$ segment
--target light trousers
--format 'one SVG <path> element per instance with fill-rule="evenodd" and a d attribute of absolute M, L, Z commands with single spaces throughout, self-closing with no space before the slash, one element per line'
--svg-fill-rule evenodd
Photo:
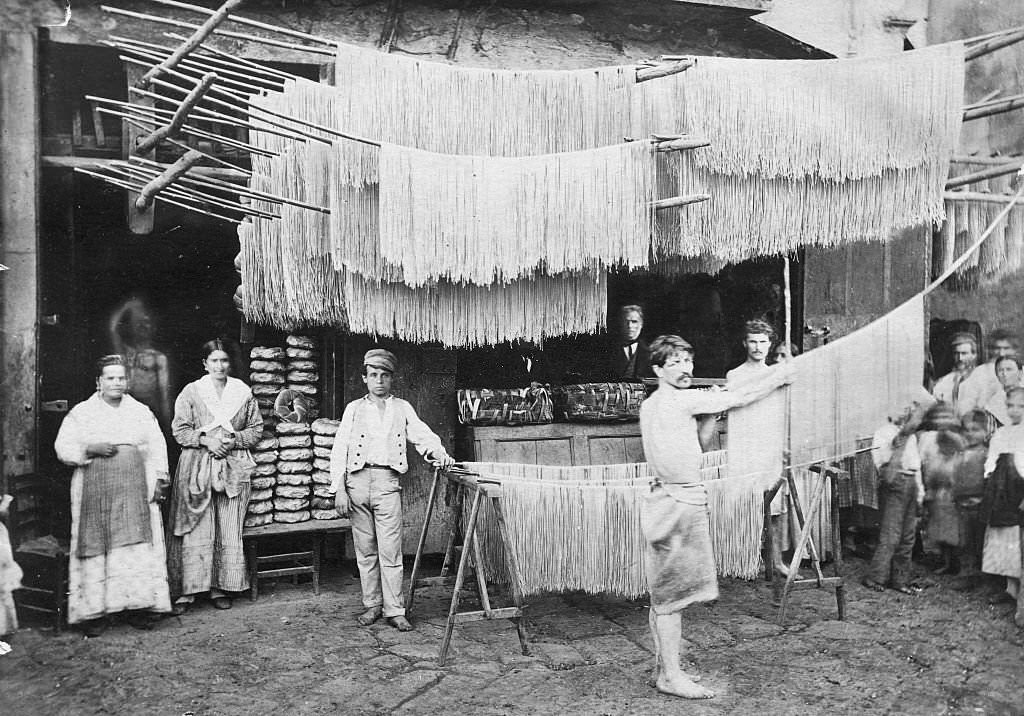
<path fill-rule="evenodd" d="M 401 616 L 405 614 L 402 590 L 403 571 L 402 534 L 403 522 L 399 474 L 392 470 L 379 468 L 366 468 L 347 475 L 346 486 L 351 505 L 350 518 L 354 545 L 361 584 L 364 608 L 382 607 L 384 617 Z"/>

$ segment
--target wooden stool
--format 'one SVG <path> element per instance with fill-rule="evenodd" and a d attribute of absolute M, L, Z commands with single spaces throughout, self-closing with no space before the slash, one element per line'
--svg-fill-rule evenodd
<path fill-rule="evenodd" d="M 258 597 L 259 591 L 258 587 L 259 579 L 306 574 L 312 575 L 314 594 L 319 595 L 320 570 L 326 537 L 329 533 L 342 533 L 351 529 L 350 520 L 339 518 L 331 520 L 310 520 L 299 523 L 277 523 L 244 529 L 242 534 L 247 560 L 250 582 L 250 600 L 255 601 Z M 259 539 L 269 537 L 278 537 L 283 535 L 305 536 L 311 540 L 309 551 L 288 552 L 259 555 Z M 272 565 L 286 565 L 281 568 Z"/>

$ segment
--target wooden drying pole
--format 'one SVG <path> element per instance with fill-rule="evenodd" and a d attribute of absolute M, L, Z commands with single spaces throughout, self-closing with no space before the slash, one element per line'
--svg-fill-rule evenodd
<path fill-rule="evenodd" d="M 1008 46 L 1024 41 L 1024 26 L 1020 27 L 1012 28 L 990 36 L 986 39 L 971 45 L 965 51 L 965 60 L 969 61 L 983 56 Z"/>
<path fill-rule="evenodd" d="M 295 44 L 249 34 L 219 29 L 213 29 L 211 34 L 221 36 L 269 45 L 281 48 L 333 57 L 337 53 L 333 50 Z M 197 31 L 202 26 L 191 23 L 175 20 L 169 18 L 126 10 L 102 4 L 101 10 L 109 13 Z M 277 28 L 279 32 L 285 28 Z M 237 17 L 231 19 L 237 21 Z"/>
<path fill-rule="evenodd" d="M 145 212 L 151 204 L 155 196 L 161 191 L 167 188 L 202 160 L 203 156 L 198 152 L 190 150 L 162 173 L 145 185 L 135 202 L 137 209 Z"/>
<path fill-rule="evenodd" d="M 948 191 L 944 193 L 943 198 L 950 201 L 961 201 L 984 202 L 1001 204 L 1006 203 L 1023 204 L 1024 200 L 1016 199 L 1011 195 L 981 192 L 964 192 L 956 191 L 950 192 Z"/>
<path fill-rule="evenodd" d="M 986 169 L 980 170 L 964 175 L 951 178 L 946 182 L 945 187 L 948 190 L 968 185 L 989 179 L 1007 175 L 1019 171 L 1024 165 L 1024 159 L 1018 159 L 1013 161 L 1008 162 Z"/>
<path fill-rule="evenodd" d="M 139 142 L 133 150 L 135 154 L 143 155 L 154 149 L 163 140 L 176 137 L 180 131 L 189 114 L 203 95 L 208 91 L 213 83 L 217 78 L 217 74 L 209 73 L 203 77 L 187 95 L 176 110 L 170 122 L 166 125 L 156 130 Z"/>
<path fill-rule="evenodd" d="M 995 99 L 966 106 L 963 115 L 963 121 L 970 121 L 998 114 L 1009 112 L 1024 107 L 1024 94 L 1019 94 L 1008 97 Z"/>
<path fill-rule="evenodd" d="M 146 72 L 135 85 L 143 89 L 155 78 L 176 65 L 197 47 L 227 18 L 231 11 L 242 5 L 245 0 L 227 0 L 216 11 L 212 11 L 210 16 L 185 42 L 172 52 L 168 58 Z"/>

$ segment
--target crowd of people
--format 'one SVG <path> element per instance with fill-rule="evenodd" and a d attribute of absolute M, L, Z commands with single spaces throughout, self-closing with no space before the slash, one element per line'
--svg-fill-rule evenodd
<path fill-rule="evenodd" d="M 936 382 L 932 390 L 905 397 L 873 437 L 872 456 L 878 473 L 880 521 L 878 543 L 863 585 L 878 592 L 888 587 L 910 595 L 920 590 L 910 573 L 911 556 L 918 542 L 937 573 L 958 573 L 972 586 L 988 582 L 992 587 L 991 601 L 1016 602 L 1015 622 L 1024 627 L 1024 600 L 1020 586 L 1022 571 L 1021 523 L 1024 518 L 1024 393 L 1017 337 L 1004 330 L 994 330 L 988 340 L 989 361 L 977 366 L 978 341 L 971 333 L 958 333 L 950 340 L 955 368 Z"/>

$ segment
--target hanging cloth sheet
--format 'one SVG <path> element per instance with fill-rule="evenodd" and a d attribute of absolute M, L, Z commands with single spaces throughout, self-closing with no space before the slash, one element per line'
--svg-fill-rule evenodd
<path fill-rule="evenodd" d="M 790 444 L 792 465 L 807 465 L 818 462 L 835 460 L 856 453 L 858 438 L 873 434 L 879 425 L 885 424 L 893 397 L 922 383 L 925 352 L 924 295 L 919 294 L 876 321 L 844 337 L 792 359 L 796 374 L 790 390 Z"/>
<path fill-rule="evenodd" d="M 630 122 L 631 91 L 635 83 L 635 66 L 571 70 L 501 70 L 469 68 L 410 58 L 349 45 L 338 46 L 331 103 L 335 126 L 360 136 L 440 153 L 515 157 L 579 150 L 620 143 Z"/>

